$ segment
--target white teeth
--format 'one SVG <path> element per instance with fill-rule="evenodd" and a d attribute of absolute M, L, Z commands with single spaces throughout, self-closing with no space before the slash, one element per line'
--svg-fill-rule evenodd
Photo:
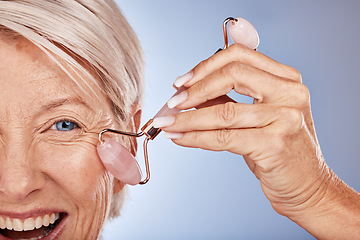
<path fill-rule="evenodd" d="M 6 223 L 6 227 L 8 230 L 12 230 L 13 229 L 12 224 L 12 222 L 10 218 L 6 218 L 5 225 Z"/>
<path fill-rule="evenodd" d="M 51 224 L 52 224 L 56 221 L 55 217 L 55 213 L 54 213 L 50 215 L 50 221 L 49 219 L 50 223 Z"/>
<path fill-rule="evenodd" d="M 4 218 L 0 217 L 0 229 L 5 229 L 6 227 Z"/>
<path fill-rule="evenodd" d="M 43 223 L 42 218 L 42 216 L 41 218 L 40 216 L 36 218 L 35 224 L 35 228 L 37 229 L 41 227 L 42 227 L 42 221 Z"/>
<path fill-rule="evenodd" d="M 24 223 L 24 231 L 32 230 L 35 229 L 35 220 L 33 218 L 29 218 L 25 220 Z"/>
<path fill-rule="evenodd" d="M 48 214 L 43 216 L 39 216 L 35 218 L 28 218 L 23 220 L 15 218 L 4 217 L 0 216 L 0 229 L 5 229 L 17 231 L 27 231 L 37 229 L 42 227 L 43 226 L 49 226 L 49 224 L 52 224 L 61 217 L 59 213 L 51 213 L 53 214 Z"/>
<path fill-rule="evenodd" d="M 24 228 L 24 223 L 19 219 L 13 219 L 13 229 L 16 231 L 22 231 Z"/>
<path fill-rule="evenodd" d="M 47 225 L 48 227 L 50 223 L 50 219 L 49 215 L 45 215 L 45 217 L 43 219 L 43 225 L 47 227 Z"/>

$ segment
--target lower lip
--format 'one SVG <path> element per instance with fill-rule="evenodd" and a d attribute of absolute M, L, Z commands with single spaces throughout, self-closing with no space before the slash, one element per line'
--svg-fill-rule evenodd
<path fill-rule="evenodd" d="M 47 240 L 52 240 L 56 239 L 60 236 L 63 231 L 64 227 L 65 227 L 68 215 L 66 214 L 64 214 L 61 220 L 54 230 L 51 231 L 48 235 L 40 239 Z"/>
<path fill-rule="evenodd" d="M 66 224 L 67 219 L 68 215 L 66 214 L 65 213 L 62 217 L 61 221 L 59 223 L 56 227 L 56 228 L 51 231 L 48 235 L 39 239 L 48 240 L 53 240 L 58 239 L 61 234 L 63 231 Z M 11 240 L 13 239 L 4 236 L 0 234 L 0 240 Z"/>

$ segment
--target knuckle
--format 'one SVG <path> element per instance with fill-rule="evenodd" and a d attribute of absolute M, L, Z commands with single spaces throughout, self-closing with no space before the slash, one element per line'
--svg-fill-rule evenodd
<path fill-rule="evenodd" d="M 227 102 L 226 104 L 220 105 L 217 106 L 217 112 L 216 114 L 219 121 L 223 124 L 225 124 L 225 127 L 231 127 L 234 122 L 236 119 L 236 108 L 235 103 L 231 102 Z"/>
<path fill-rule="evenodd" d="M 309 105 L 310 99 L 310 94 L 309 90 L 304 84 L 295 82 L 289 81 L 287 85 L 286 86 L 286 91 L 287 91 L 291 100 L 297 106 L 301 108 L 303 108 Z"/>
<path fill-rule="evenodd" d="M 296 81 L 301 83 L 302 82 L 302 78 L 301 74 L 296 68 L 290 67 L 289 66 L 292 77 L 291 78 Z"/>
<path fill-rule="evenodd" d="M 285 124 L 279 127 L 280 131 L 278 132 L 282 135 L 287 135 L 292 134 L 298 131 L 303 125 L 304 118 L 302 113 L 299 109 L 283 107 L 281 110 L 282 117 Z"/>
<path fill-rule="evenodd" d="M 177 117 L 176 116 L 177 120 L 181 120 L 178 122 L 186 123 L 184 124 L 191 122 L 192 122 L 193 118 L 193 114 L 192 113 L 194 112 L 190 111 L 188 112 L 187 111 L 180 113 Z"/>
<path fill-rule="evenodd" d="M 193 70 L 194 74 L 198 74 L 197 73 L 205 70 L 206 68 L 206 62 L 204 62 L 208 60 L 203 60 L 205 61 L 202 61 L 195 66 Z"/>
<path fill-rule="evenodd" d="M 214 131 L 215 135 L 215 139 L 217 144 L 218 144 L 219 149 L 224 150 L 228 149 L 231 142 L 232 136 L 234 132 L 233 130 L 227 129 L 221 129 Z"/>
<path fill-rule="evenodd" d="M 310 100 L 310 94 L 309 90 L 304 84 L 300 83 L 297 85 L 297 89 L 296 92 L 298 100 L 301 106 L 303 107 L 308 105 Z"/>
<path fill-rule="evenodd" d="M 229 75 L 231 79 L 238 79 L 240 75 L 244 70 L 245 67 L 244 66 L 242 63 L 234 61 L 233 61 L 229 63 L 221 70 L 223 71 L 222 74 L 226 76 L 227 75 Z"/>
<path fill-rule="evenodd" d="M 200 81 L 195 84 L 193 89 L 196 91 L 194 92 L 196 96 L 203 96 L 206 92 L 206 88 L 207 86 L 204 81 Z"/>
<path fill-rule="evenodd" d="M 236 54 L 240 54 L 243 53 L 246 49 L 247 48 L 243 45 L 239 43 L 235 43 L 231 45 L 230 46 L 229 48 L 232 52 L 233 50 Z"/>
<path fill-rule="evenodd" d="M 198 131 L 192 131 L 191 133 L 191 137 L 192 141 L 198 143 L 196 142 L 200 142 L 200 132 Z"/>
<path fill-rule="evenodd" d="M 202 61 L 196 66 L 195 70 L 198 71 L 207 73 L 211 72 L 212 67 L 210 67 L 214 65 L 214 60 L 215 62 L 214 58 L 211 57 L 207 59 Z"/>

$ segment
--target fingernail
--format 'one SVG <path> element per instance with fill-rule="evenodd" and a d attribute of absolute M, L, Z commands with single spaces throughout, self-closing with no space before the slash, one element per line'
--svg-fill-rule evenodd
<path fill-rule="evenodd" d="M 181 92 L 181 93 L 177 95 L 172 97 L 167 103 L 168 107 L 171 109 L 186 101 L 188 95 L 186 91 L 185 91 Z"/>
<path fill-rule="evenodd" d="M 165 137 L 169 139 L 178 139 L 182 138 L 183 134 L 183 133 L 167 132 L 165 132 Z"/>
<path fill-rule="evenodd" d="M 189 72 L 182 76 L 177 78 L 174 83 L 174 85 L 178 88 L 180 87 L 190 80 L 193 76 L 193 72 L 191 72 L 193 71 Z"/>
<path fill-rule="evenodd" d="M 153 126 L 156 128 L 166 127 L 170 126 L 174 123 L 175 119 L 175 117 L 173 116 L 166 116 L 164 117 L 158 117 L 153 119 Z"/>

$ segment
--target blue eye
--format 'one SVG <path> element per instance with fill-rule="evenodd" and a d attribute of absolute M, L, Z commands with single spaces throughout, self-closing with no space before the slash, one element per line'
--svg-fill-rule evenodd
<path fill-rule="evenodd" d="M 77 128 L 77 124 L 73 122 L 65 120 L 61 120 L 63 121 L 59 121 L 54 124 L 53 128 L 54 128 L 59 131 L 70 131 L 74 129 L 76 126 Z"/>

